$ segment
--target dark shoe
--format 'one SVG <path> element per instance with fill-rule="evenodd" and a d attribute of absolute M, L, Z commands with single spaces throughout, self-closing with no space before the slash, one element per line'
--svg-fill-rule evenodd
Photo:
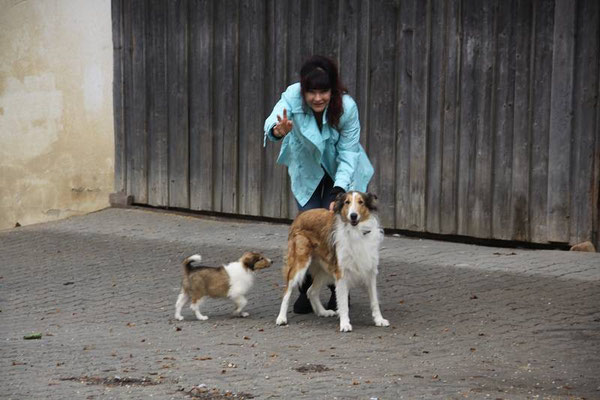
<path fill-rule="evenodd" d="M 311 313 L 313 312 L 312 307 L 308 298 L 307 297 L 306 292 L 301 292 L 298 298 L 294 304 L 293 307 L 293 312 L 297 314 L 306 314 Z"/>
<path fill-rule="evenodd" d="M 336 296 L 335 287 L 334 285 L 327 285 L 331 292 L 331 295 L 326 307 L 324 307 L 328 310 L 338 311 L 337 310 L 337 300 Z"/>
<path fill-rule="evenodd" d="M 293 309 L 294 313 L 299 314 L 307 314 L 313 312 L 312 307 L 308 298 L 307 297 L 307 291 L 312 284 L 312 277 L 307 273 L 305 277 L 304 282 L 299 286 L 300 295 L 294 304 Z"/>
<path fill-rule="evenodd" d="M 328 286 L 331 292 L 331 295 L 326 307 L 324 307 L 328 310 L 332 310 L 337 311 L 337 301 L 335 289 L 335 286 L 331 285 Z M 350 296 L 348 296 L 348 305 L 349 309 L 351 307 L 350 302 Z"/>
<path fill-rule="evenodd" d="M 330 298 L 325 308 L 328 310 L 338 311 L 337 310 L 337 301 L 336 297 L 335 290 L 333 290 L 332 289 Z"/>

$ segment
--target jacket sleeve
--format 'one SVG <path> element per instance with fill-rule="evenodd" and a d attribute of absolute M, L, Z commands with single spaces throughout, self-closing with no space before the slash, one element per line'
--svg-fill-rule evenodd
<path fill-rule="evenodd" d="M 352 178 L 357 167 L 360 150 L 360 146 L 359 142 L 360 136 L 360 124 L 357 105 L 352 101 L 344 112 L 340 121 L 339 131 L 340 135 L 339 139 L 336 145 L 337 155 L 336 161 L 337 163 L 337 168 L 334 185 L 348 191 L 352 183 Z"/>
<path fill-rule="evenodd" d="M 273 127 L 278 123 L 277 116 L 283 116 L 283 110 L 286 109 L 287 111 L 287 116 L 289 120 L 293 120 L 293 115 L 291 111 L 291 107 L 285 98 L 285 92 L 280 99 L 274 107 L 271 113 L 265 122 L 264 127 L 264 136 L 263 147 L 266 147 L 267 139 L 274 141 L 278 141 L 282 139 L 274 136 L 273 133 Z"/>

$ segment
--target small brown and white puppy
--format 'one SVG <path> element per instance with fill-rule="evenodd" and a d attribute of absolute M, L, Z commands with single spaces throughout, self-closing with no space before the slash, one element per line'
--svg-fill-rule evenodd
<path fill-rule="evenodd" d="M 288 248 L 285 266 L 283 270 L 286 287 L 279 314 L 276 323 L 282 325 L 287 323 L 287 311 L 292 289 L 303 282 L 307 270 L 313 278 L 312 286 L 308 289 L 307 294 L 313 310 L 318 316 L 327 317 L 336 315 L 335 311 L 324 309 L 319 297 L 319 290 L 324 285 L 335 283 L 338 313 L 340 320 L 340 331 L 347 332 L 353 330 L 349 320 L 348 303 L 348 289 L 359 283 L 364 284 L 368 290 L 373 318 L 376 326 L 389 326 L 389 322 L 382 317 L 377 297 L 376 276 L 378 272 L 379 248 L 384 236 L 376 214 L 376 195 L 352 191 L 337 196 L 333 213 L 325 209 L 314 209 L 301 213 L 291 225 L 288 237 Z"/>
<path fill-rule="evenodd" d="M 182 320 L 181 310 L 186 303 L 191 300 L 190 308 L 194 311 L 198 320 L 206 320 L 209 318 L 200 312 L 199 308 L 203 301 L 208 297 L 214 298 L 227 297 L 233 300 L 237 307 L 233 314 L 238 316 L 247 317 L 248 313 L 242 311 L 247 303 L 245 295 L 253 285 L 254 277 L 254 271 L 266 268 L 272 264 L 271 260 L 256 252 L 246 252 L 239 260 L 219 267 L 201 266 L 195 267 L 191 264 L 201 262 L 201 255 L 193 255 L 185 259 L 182 264 L 183 268 L 183 277 L 181 290 L 176 303 L 175 319 Z"/>

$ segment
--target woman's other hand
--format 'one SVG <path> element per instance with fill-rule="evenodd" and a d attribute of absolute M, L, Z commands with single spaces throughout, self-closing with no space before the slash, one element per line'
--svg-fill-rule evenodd
<path fill-rule="evenodd" d="M 273 135 L 279 138 L 281 138 L 288 134 L 292 129 L 293 125 L 292 120 L 287 119 L 287 111 L 284 107 L 283 113 L 283 117 L 277 115 L 278 124 L 273 127 Z"/>

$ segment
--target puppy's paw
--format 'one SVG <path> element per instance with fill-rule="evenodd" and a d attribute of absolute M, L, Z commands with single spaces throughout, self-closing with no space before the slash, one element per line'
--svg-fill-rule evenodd
<path fill-rule="evenodd" d="M 278 316 L 277 321 L 276 319 L 276 324 L 279 325 L 287 325 L 287 319 L 286 317 Z"/>
<path fill-rule="evenodd" d="M 250 314 L 247 312 L 240 312 L 238 315 L 243 318 L 245 318 L 249 316 Z"/>
<path fill-rule="evenodd" d="M 323 310 L 325 311 L 321 313 L 320 312 L 319 317 L 332 317 L 337 316 L 337 312 L 333 310 Z"/>
<path fill-rule="evenodd" d="M 184 317 L 180 315 L 175 315 L 175 319 L 179 321 L 185 320 L 184 319 Z"/>
<path fill-rule="evenodd" d="M 197 319 L 203 321 L 208 320 L 208 316 L 204 315 L 199 315 L 198 314 Z"/>
<path fill-rule="evenodd" d="M 340 332 L 350 332 L 352 331 L 352 327 L 350 323 L 342 323 L 341 321 L 340 326 Z"/>
<path fill-rule="evenodd" d="M 376 326 L 382 327 L 386 327 L 390 325 L 388 320 L 387 320 L 383 318 L 378 318 L 374 320 Z"/>

